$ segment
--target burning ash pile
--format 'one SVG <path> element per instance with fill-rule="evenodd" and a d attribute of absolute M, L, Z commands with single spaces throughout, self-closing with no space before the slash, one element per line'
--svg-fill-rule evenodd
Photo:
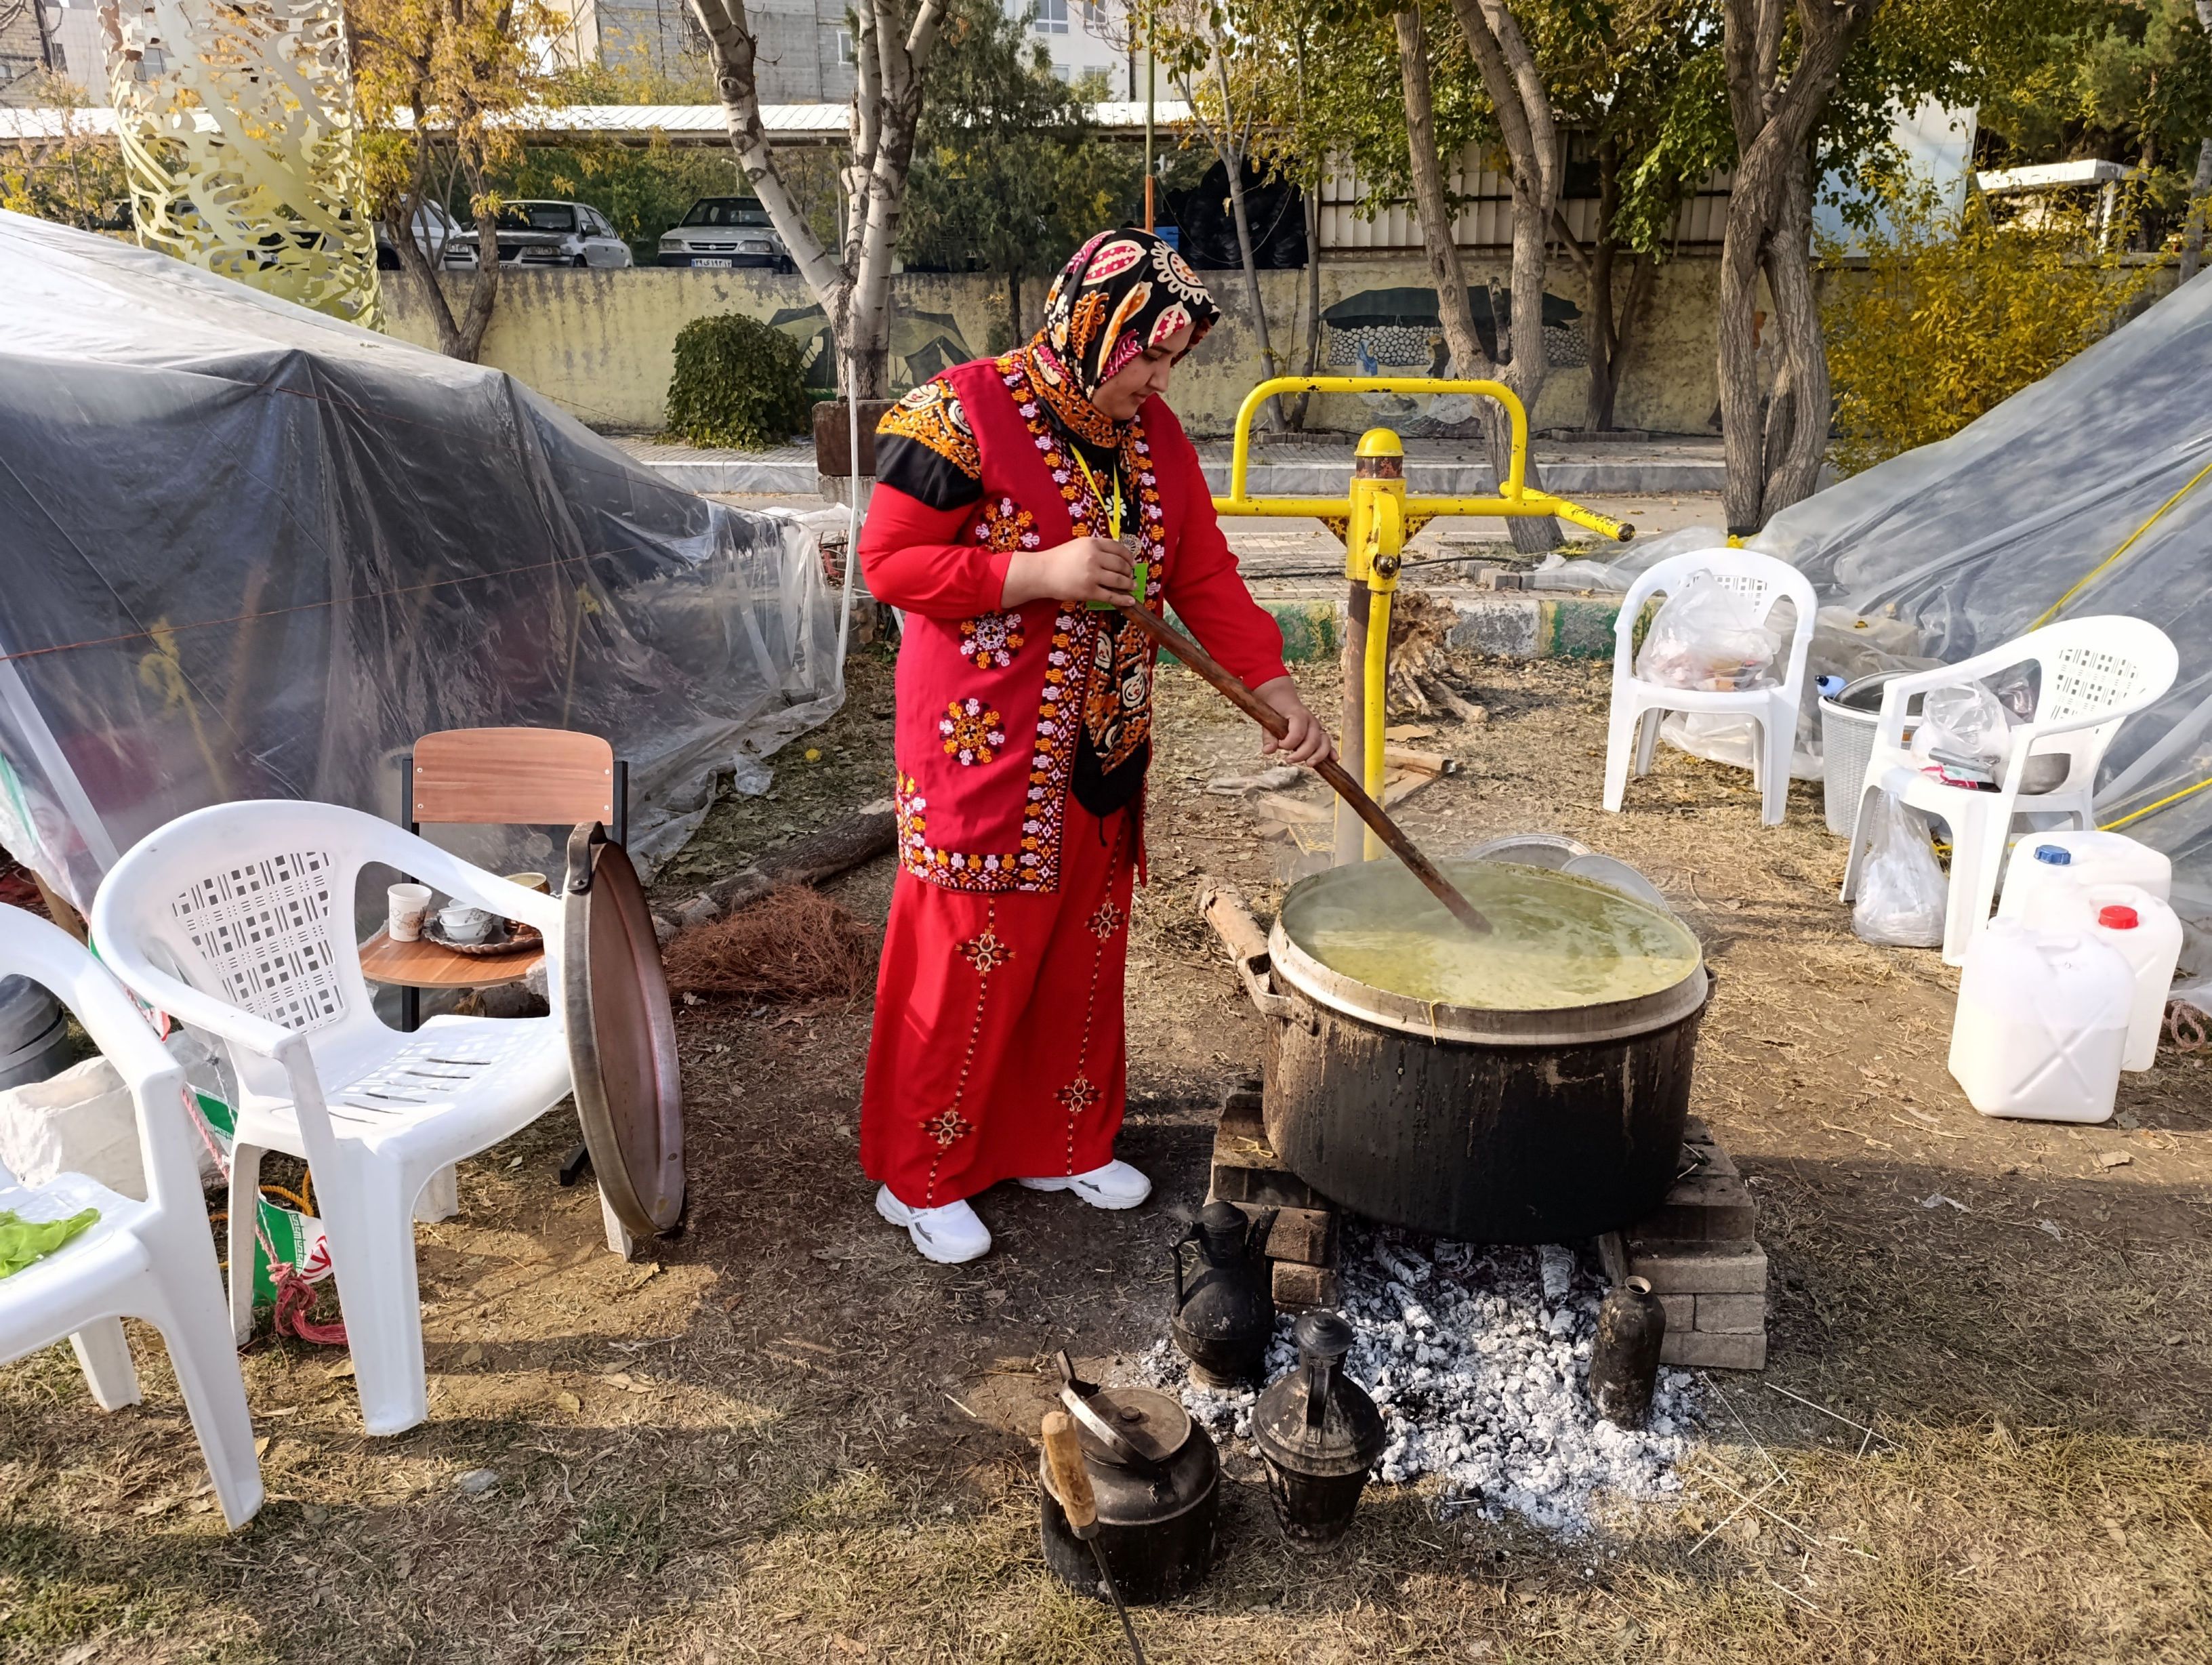
<path fill-rule="evenodd" d="M 1492 1520 L 1510 1511 L 1543 1528 L 1573 1533 L 1589 1529 L 1605 1495 L 1638 1501 L 1666 1498 L 1679 1488 L 1674 1472 L 1696 1421 L 1690 1375 L 1662 1369 L 1647 1431 L 1628 1431 L 1596 1418 L 1583 1388 L 1603 1286 L 1565 1249 L 1483 1248 L 1353 1225 L 1343 1248 L 1341 1310 L 1358 1336 L 1346 1367 L 1378 1403 L 1389 1438 L 1376 1476 L 1391 1484 L 1439 1476 L 1446 1504 L 1475 1508 Z M 1212 1433 L 1249 1441 L 1255 1392 L 1216 1392 L 1190 1382 L 1182 1356 L 1164 1340 L 1145 1361 L 1151 1378 L 1171 1390 Z M 1267 1360 L 1269 1381 L 1296 1362 L 1291 1317 L 1280 1317 Z"/>

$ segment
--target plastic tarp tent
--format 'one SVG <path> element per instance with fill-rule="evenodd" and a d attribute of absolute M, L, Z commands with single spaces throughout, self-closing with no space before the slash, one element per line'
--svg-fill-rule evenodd
<path fill-rule="evenodd" d="M 260 797 L 315 799 L 396 817 L 398 759 L 422 732 L 515 724 L 604 734 L 631 769 L 631 844 L 649 861 L 683 842 L 738 750 L 763 756 L 835 711 L 842 694 L 836 607 L 814 536 L 790 518 L 739 511 L 670 486 L 506 375 L 341 324 L 160 255 L 30 218 L 0 216 L 0 844 L 82 908 L 117 853 L 176 815 L 217 801 Z M 478 857 L 549 867 L 542 834 L 454 840 Z"/>
<path fill-rule="evenodd" d="M 2178 647 L 2181 673 L 2166 696 L 2123 726 L 2106 757 L 2095 800 L 2105 824 L 2148 809 L 2124 830 L 2173 858 L 2176 908 L 2202 929 L 2212 925 L 2212 787 L 2191 791 L 2212 778 L 2212 277 L 2200 277 L 1948 440 L 1907 453 L 1834 485 L 1777 516 L 1749 545 L 1792 562 L 1810 577 L 1824 606 L 1917 629 L 1918 653 L 1950 662 L 1987 650 L 2027 632 L 2056 605 L 2057 618 L 2124 613 L 2160 625 Z M 1711 534 L 1671 534 L 1614 564 L 1616 574 L 1673 550 L 1720 542 Z"/>

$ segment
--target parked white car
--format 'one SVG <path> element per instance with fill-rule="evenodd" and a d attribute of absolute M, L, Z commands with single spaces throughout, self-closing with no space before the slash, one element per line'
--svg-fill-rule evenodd
<path fill-rule="evenodd" d="M 710 268 L 764 267 L 787 271 L 793 269 L 787 250 L 763 204 L 756 198 L 745 197 L 703 197 L 694 204 L 681 222 L 659 237 L 658 261 L 663 266 Z"/>
<path fill-rule="evenodd" d="M 418 206 L 414 215 L 412 229 L 415 243 L 433 267 L 441 264 L 459 235 L 460 228 L 441 203 L 427 200 Z M 380 219 L 376 230 L 378 267 L 386 270 L 398 270 L 402 266 L 397 248 L 391 240 L 388 227 Z"/>
<path fill-rule="evenodd" d="M 599 211 L 586 204 L 563 201 L 519 200 L 505 204 L 500 210 L 496 239 L 501 262 L 512 264 L 623 269 L 635 264 L 629 246 Z M 478 264 L 477 233 L 472 227 L 460 231 L 447 247 L 444 263 L 450 268 L 471 269 Z"/>

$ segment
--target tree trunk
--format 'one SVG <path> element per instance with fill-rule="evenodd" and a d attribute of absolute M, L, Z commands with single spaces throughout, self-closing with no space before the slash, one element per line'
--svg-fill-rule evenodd
<path fill-rule="evenodd" d="M 1502 0 L 1455 0 L 1455 9 L 1496 116 L 1510 161 L 1513 204 L 1510 299 L 1501 355 L 1507 360 L 1502 378 L 1533 419 L 1549 373 L 1541 319 L 1548 268 L 1548 244 L 1557 206 L 1563 152 L 1547 91 L 1532 52 L 1512 11 Z M 1527 553 L 1556 550 L 1562 538 L 1556 520 L 1547 517 L 1508 520 L 1515 549 Z M 1485 424 L 1493 466 L 1503 482 L 1512 451 L 1510 420 L 1503 409 L 1486 403 Z M 1532 461 L 1523 469 L 1526 485 L 1540 484 Z"/>
<path fill-rule="evenodd" d="M 1796 0 L 1795 57 L 1785 75 L 1783 65 L 1787 0 L 1725 0 L 1723 57 L 1738 160 L 1726 221 L 1720 285 L 1719 365 L 1726 478 L 1723 511 L 1731 534 L 1749 536 L 1781 509 L 1812 493 L 1830 420 L 1830 389 L 1809 261 L 1814 136 L 1848 52 L 1869 27 L 1880 0 Z M 1760 272 L 1765 272 L 1775 311 L 1780 360 L 1770 410 L 1760 413 L 1755 318 Z"/>
<path fill-rule="evenodd" d="M 1243 179 L 1245 146 L 1237 142 L 1224 57 L 1217 52 L 1214 58 L 1222 105 L 1221 128 L 1217 137 L 1210 123 L 1206 125 L 1207 135 L 1224 168 L 1237 241 L 1245 299 L 1261 357 L 1263 379 L 1279 373 L 1269 325 L 1258 276 Z M 1288 417 L 1280 398 L 1268 402 L 1273 426 L 1279 431 L 1289 428 Z"/>
<path fill-rule="evenodd" d="M 1765 248 L 1764 264 L 1778 331 L 1778 367 L 1763 440 L 1766 475 L 1764 505 L 1767 515 L 1811 495 L 1816 488 L 1831 420 L 1832 398 L 1811 258 L 1813 166 L 1809 155 L 1804 166 L 1792 170 L 1786 179 L 1782 216 Z"/>
<path fill-rule="evenodd" d="M 1410 171 L 1425 248 L 1437 293 L 1440 325 L 1456 374 L 1462 377 L 1493 378 L 1498 368 L 1484 350 L 1472 323 L 1464 270 L 1453 234 L 1453 222 L 1443 186 L 1423 21 L 1418 10 L 1394 13 L 1408 131 Z"/>
<path fill-rule="evenodd" d="M 1306 334 L 1303 374 L 1310 378 L 1319 374 L 1322 337 L 1320 226 L 1321 208 L 1319 183 L 1316 179 L 1306 191 L 1305 239 L 1307 289 Z M 1302 394 L 1291 402 L 1289 424 L 1291 429 L 1303 431 L 1307 420 L 1312 395 Z"/>
<path fill-rule="evenodd" d="M 1608 390 L 1600 431 L 1610 431 L 1614 426 L 1617 398 L 1632 355 L 1638 330 L 1648 305 L 1658 264 L 1653 256 L 1634 255 L 1627 291 L 1612 330 L 1612 343 L 1608 369 Z"/>
<path fill-rule="evenodd" d="M 2212 137 L 2202 141 L 2191 191 L 2191 201 L 2187 216 L 2178 280 L 2184 284 L 2194 278 L 2201 266 L 2206 238 L 2207 199 L 2212 197 Z M 2212 25 L 2208 25 L 2208 33 L 2212 33 Z"/>
<path fill-rule="evenodd" d="M 1006 275 L 1006 292 L 1010 331 L 1010 351 L 1021 345 L 1024 338 L 1022 312 L 1022 275 L 1018 266 L 1010 266 Z"/>
<path fill-rule="evenodd" d="M 882 398 L 889 391 L 890 279 L 922 99 L 923 75 L 944 16 L 944 0 L 922 0 L 905 27 L 898 0 L 865 0 L 854 10 L 855 84 L 849 122 L 850 151 L 843 180 L 847 197 L 841 247 L 835 254 L 817 237 L 777 168 L 761 118 L 757 72 L 757 42 L 743 0 L 690 0 L 706 38 L 732 149 L 750 189 L 768 211 L 798 270 L 824 312 L 848 370 L 848 396 Z"/>

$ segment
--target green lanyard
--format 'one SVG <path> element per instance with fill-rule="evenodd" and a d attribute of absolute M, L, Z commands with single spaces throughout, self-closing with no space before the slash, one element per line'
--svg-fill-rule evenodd
<path fill-rule="evenodd" d="M 1081 452 L 1072 445 L 1068 447 L 1096 501 L 1108 507 L 1109 536 L 1115 542 L 1121 541 L 1123 516 L 1123 503 L 1119 471 L 1114 474 L 1110 501 Z M 1148 563 L 1140 558 L 1133 562 L 1133 586 L 1135 602 L 1141 606 L 1146 602 L 1148 575 Z M 1110 603 L 1091 602 L 1087 605 L 1091 611 L 1111 611 Z"/>

